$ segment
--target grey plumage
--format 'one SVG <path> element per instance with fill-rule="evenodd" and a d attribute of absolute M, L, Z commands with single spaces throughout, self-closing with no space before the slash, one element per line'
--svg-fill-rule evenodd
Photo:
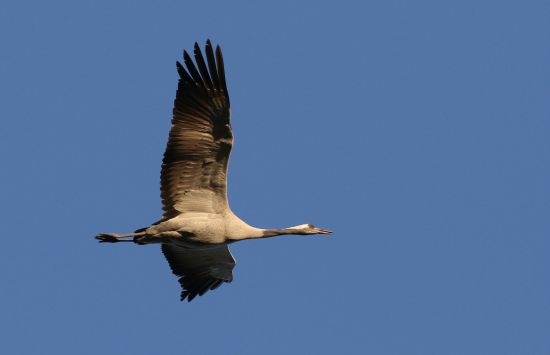
<path fill-rule="evenodd" d="M 185 67 L 177 61 L 176 66 L 180 77 L 173 110 L 172 124 L 161 168 L 161 197 L 164 211 L 161 219 L 149 226 L 128 234 L 101 233 L 95 237 L 102 242 L 114 242 L 127 241 L 143 244 L 161 243 L 163 252 L 174 274 L 178 276 L 182 290 L 181 299 L 190 301 L 218 287 L 223 283 L 232 281 L 235 261 L 226 245 L 239 240 L 270 237 L 286 234 L 306 235 L 332 233 L 307 224 L 281 229 L 261 229 L 250 226 L 236 216 L 230 209 L 227 198 L 227 173 L 229 157 L 233 142 L 233 134 L 230 122 L 230 106 L 225 77 L 225 71 L 221 49 L 218 45 L 214 51 L 209 39 L 205 45 L 206 62 L 197 42 L 194 47 L 195 63 L 185 50 L 183 55 Z"/>

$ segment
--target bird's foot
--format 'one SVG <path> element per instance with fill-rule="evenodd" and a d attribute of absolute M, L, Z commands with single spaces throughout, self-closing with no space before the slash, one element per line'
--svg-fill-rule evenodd
<path fill-rule="evenodd" d="M 121 234 L 109 233 L 104 233 L 98 234 L 95 238 L 101 243 L 107 243 L 128 242 L 133 242 L 139 244 L 145 244 L 143 239 L 147 236 L 145 232 L 138 232 L 136 233 Z"/>
<path fill-rule="evenodd" d="M 126 242 L 130 242 L 133 240 L 123 239 L 124 238 L 128 238 L 128 236 L 127 235 L 123 235 L 107 233 L 101 233 L 103 234 L 98 234 L 95 238 L 101 243 L 109 243 Z"/>
<path fill-rule="evenodd" d="M 120 241 L 117 237 L 117 235 L 116 234 L 112 234 L 102 233 L 103 234 L 98 234 L 95 238 L 101 243 L 115 243 Z"/>

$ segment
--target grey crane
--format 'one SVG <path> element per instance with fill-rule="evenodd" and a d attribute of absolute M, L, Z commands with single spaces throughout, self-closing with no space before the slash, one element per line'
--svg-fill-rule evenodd
<path fill-rule="evenodd" d="M 231 282 L 235 261 L 227 245 L 240 240 L 265 238 L 283 235 L 299 235 L 330 234 L 331 231 L 318 228 L 309 223 L 280 229 L 263 229 L 250 226 L 234 214 L 228 205 L 226 182 L 228 162 L 233 142 L 233 135 L 230 123 L 230 106 L 221 49 L 217 45 L 215 53 L 208 39 L 205 48 L 206 62 L 198 44 L 193 45 L 196 65 L 185 50 L 183 56 L 186 69 L 180 62 L 176 62 L 179 80 L 173 111 L 172 125 L 161 168 L 161 196 L 164 212 L 161 219 L 149 226 L 128 234 L 102 233 L 95 237 L 101 242 L 133 242 L 137 244 L 159 243 L 173 273 L 178 276 L 182 288 L 181 300 L 192 301 L 197 295 L 201 296 L 209 290 L 214 290 L 225 282 Z"/>

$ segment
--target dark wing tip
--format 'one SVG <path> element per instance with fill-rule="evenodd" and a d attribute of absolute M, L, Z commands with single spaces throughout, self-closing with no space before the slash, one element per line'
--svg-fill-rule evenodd
<path fill-rule="evenodd" d="M 216 289 L 224 283 L 228 283 L 232 282 L 232 277 L 227 279 L 209 278 L 204 278 L 196 280 L 193 280 L 193 277 L 190 278 L 185 276 L 179 279 L 182 290 L 180 297 L 180 301 L 186 300 L 190 302 L 198 296 L 203 296 L 209 291 Z"/>
<path fill-rule="evenodd" d="M 190 302 L 199 294 L 196 292 L 192 292 L 188 291 L 187 294 L 187 301 Z M 182 300 L 183 301 L 185 298 L 182 299 Z"/>
<path fill-rule="evenodd" d="M 188 296 L 191 293 L 188 291 L 182 291 L 180 297 L 180 301 L 184 301 Z"/>
<path fill-rule="evenodd" d="M 203 86 L 205 85 L 202 78 L 189 54 L 185 49 L 184 51 L 184 56 L 183 54 L 185 64 L 190 74 L 190 75 L 195 83 Z"/>
<path fill-rule="evenodd" d="M 206 57 L 211 80 L 211 84 L 212 84 L 214 89 L 218 90 L 222 90 L 221 82 L 220 82 L 218 69 L 218 65 L 217 65 L 213 48 L 209 40 L 208 40 L 205 47 L 205 53 Z"/>
<path fill-rule="evenodd" d="M 185 51 L 184 49 L 183 54 L 184 59 L 190 59 L 190 57 L 186 49 Z"/>
<path fill-rule="evenodd" d="M 217 65 L 217 77 L 219 78 L 219 82 L 220 88 L 226 94 L 227 98 L 228 106 L 229 104 L 229 99 L 226 81 L 225 74 L 224 62 L 221 47 L 217 44 L 215 53 Z"/>
<path fill-rule="evenodd" d="M 194 42 L 193 49 L 193 57 L 185 49 L 183 52 L 183 62 L 185 66 L 178 64 L 178 72 L 181 78 L 183 78 L 185 83 L 194 83 L 206 91 L 206 95 L 212 97 L 216 95 L 223 97 L 224 103 L 223 105 L 228 108 L 230 104 L 225 75 L 224 65 L 222 53 L 220 45 L 216 45 L 215 50 L 210 39 L 206 39 L 204 57 L 198 42 Z"/>
<path fill-rule="evenodd" d="M 180 77 L 184 82 L 188 83 L 192 83 L 193 81 L 193 80 L 187 71 L 182 64 L 178 61 L 176 61 L 176 65 L 178 73 Z"/>
<path fill-rule="evenodd" d="M 162 244 L 161 249 L 167 261 L 172 272 L 179 277 L 178 281 L 182 289 L 180 296 L 181 301 L 187 299 L 188 303 L 198 296 L 202 296 L 210 290 L 214 290 L 225 282 L 229 283 L 233 280 L 232 270 L 235 264 L 234 260 L 226 246 L 213 249 L 190 249 L 168 244 Z"/>
<path fill-rule="evenodd" d="M 212 51 L 213 47 L 209 39 L 206 42 L 206 43 L 205 47 L 206 51 Z"/>
<path fill-rule="evenodd" d="M 207 291 L 211 290 L 215 290 L 217 288 L 222 284 L 225 282 L 229 282 L 231 281 L 217 280 L 210 280 L 209 282 L 205 283 L 205 284 L 202 288 L 198 289 L 190 290 L 185 289 L 185 290 L 181 292 L 180 297 L 180 301 L 184 301 L 187 299 L 188 302 L 190 302 L 198 296 L 202 296 L 207 293 Z"/>
<path fill-rule="evenodd" d="M 194 50 L 194 55 L 196 64 L 200 73 L 200 75 L 204 84 L 207 89 L 213 89 L 213 85 L 210 74 L 201 50 L 198 44 L 195 41 Z M 208 52 L 208 47 L 206 49 Z"/>

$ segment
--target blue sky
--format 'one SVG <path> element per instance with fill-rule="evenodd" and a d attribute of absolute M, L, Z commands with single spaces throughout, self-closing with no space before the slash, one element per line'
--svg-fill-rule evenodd
<path fill-rule="evenodd" d="M 2 354 L 439 354 L 550 354 L 550 144 L 547 136 L 550 129 L 550 1 L 419 1 L 317 2 L 174 1 L 146 2 L 3 1 L 0 12 L 0 118 L 2 248 L 0 252 L 0 329 Z M 230 167 L 229 190 L 232 209 L 251 224 L 263 227 L 282 227 L 309 222 L 335 231 L 335 237 L 288 237 L 243 242 L 231 248 L 238 261 L 233 282 L 189 304 L 178 302 L 179 288 L 157 246 L 101 245 L 92 236 L 103 231 L 132 231 L 160 217 L 159 170 L 169 126 L 177 78 L 175 62 L 194 42 L 208 39 L 223 46 L 236 140 Z"/>

